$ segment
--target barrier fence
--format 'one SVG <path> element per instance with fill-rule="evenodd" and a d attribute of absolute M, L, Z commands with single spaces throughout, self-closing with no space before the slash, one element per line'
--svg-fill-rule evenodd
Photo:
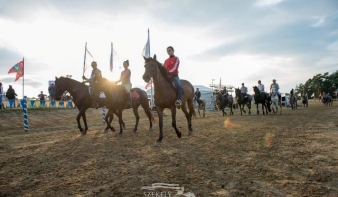
<path fill-rule="evenodd" d="M 27 108 L 35 108 L 39 107 L 54 108 L 74 108 L 75 106 L 74 102 L 70 101 L 53 101 L 47 100 L 41 101 L 39 100 L 27 99 Z M 2 103 L 4 107 L 9 108 L 22 108 L 22 100 L 16 99 L 11 99 L 7 100 L 3 100 Z"/>

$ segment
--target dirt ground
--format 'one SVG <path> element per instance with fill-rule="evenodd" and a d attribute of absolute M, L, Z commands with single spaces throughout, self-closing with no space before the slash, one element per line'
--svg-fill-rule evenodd
<path fill-rule="evenodd" d="M 224 196 L 338 196 L 338 103 L 328 107 L 310 102 L 308 108 L 299 107 L 296 111 L 283 107 L 283 115 L 256 115 L 256 109 L 252 109 L 252 114 L 240 116 L 238 109 L 234 110 L 235 115 L 222 117 L 221 112 L 206 111 L 206 118 L 197 117 L 193 119 L 194 134 L 189 136 L 185 117 L 180 110 L 177 115 L 177 122 L 183 137 L 178 139 L 171 125 L 170 112 L 166 110 L 164 120 L 164 138 L 160 146 L 156 146 L 155 142 L 158 137 L 158 122 L 156 122 L 152 131 L 148 131 L 149 123 L 140 107 L 141 119 L 137 133 L 133 135 L 134 117 L 131 110 L 125 110 L 124 117 L 127 127 L 121 138 L 117 138 L 117 132 L 103 132 L 105 126 L 102 122 L 102 111 L 91 109 L 87 111 L 89 129 L 87 135 L 82 136 L 77 128 L 76 119 L 77 109 L 28 110 L 29 132 L 23 132 L 23 116 L 20 110 L 12 110 L 0 111 L 0 196 L 77 196 L 117 196 L 173 196 L 178 192 L 169 188 L 159 188 L 152 190 L 141 188 L 156 183 L 178 184 L 187 196 L 188 191 L 199 197 Z M 119 124 L 114 120 L 113 125 L 117 128 Z"/>

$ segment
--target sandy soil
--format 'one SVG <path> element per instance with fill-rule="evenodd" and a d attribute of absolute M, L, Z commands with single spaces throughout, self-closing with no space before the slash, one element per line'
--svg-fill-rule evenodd
<path fill-rule="evenodd" d="M 141 188 L 156 183 L 177 184 L 184 189 L 184 193 L 191 192 L 201 197 L 217 196 L 338 196 L 338 102 L 331 107 L 310 103 L 308 108 L 299 107 L 296 111 L 284 107 L 282 115 L 270 114 L 266 116 L 255 114 L 256 110 L 252 109 L 252 114 L 240 116 L 238 109 L 234 110 L 235 116 L 222 117 L 220 112 L 207 111 L 205 118 L 193 118 L 193 135 L 189 137 L 186 121 L 181 110 L 177 115 L 178 124 L 183 136 L 179 140 L 171 126 L 170 112 L 166 111 L 164 126 L 164 138 L 161 146 L 155 146 L 155 142 L 158 137 L 158 122 L 156 122 L 153 131 L 148 130 L 149 124 L 144 113 L 140 110 L 141 120 L 137 133 L 133 135 L 134 118 L 131 110 L 125 110 L 124 117 L 127 127 L 121 138 L 117 138 L 117 132 L 104 132 L 101 110 L 89 109 L 87 113 L 89 128 L 87 135 L 82 136 L 78 130 L 75 118 L 77 113 L 77 109 L 43 110 L 29 110 L 29 132 L 23 132 L 22 111 L 0 111 L 0 196 L 118 196 L 142 196 L 159 195 L 174 196 L 177 192 L 172 189 L 159 188 L 152 191 Z M 113 125 L 118 127 L 115 119 Z"/>

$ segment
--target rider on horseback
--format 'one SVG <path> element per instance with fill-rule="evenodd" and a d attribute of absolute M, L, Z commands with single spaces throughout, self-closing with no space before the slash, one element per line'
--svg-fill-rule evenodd
<path fill-rule="evenodd" d="M 223 90 L 221 90 L 222 95 L 223 97 L 227 97 L 228 93 L 227 88 L 226 90 L 226 86 L 224 86 Z"/>
<path fill-rule="evenodd" d="M 199 104 L 202 102 L 200 98 L 201 96 L 201 91 L 200 93 L 199 88 L 196 88 L 196 90 L 194 94 L 194 98 L 197 102 Z"/>
<path fill-rule="evenodd" d="M 261 84 L 261 80 L 258 80 L 258 86 L 257 86 L 260 92 L 264 92 L 264 86 L 265 85 Z"/>
<path fill-rule="evenodd" d="M 244 99 L 247 99 L 247 91 L 248 91 L 247 87 L 244 86 L 244 83 L 242 83 L 242 86 L 240 90 L 241 90 L 241 93 Z"/>
<path fill-rule="evenodd" d="M 272 94 L 272 90 L 274 87 L 276 92 L 279 98 L 280 96 L 281 98 L 281 95 L 279 91 L 279 89 L 280 89 L 278 84 L 276 83 L 276 79 L 273 79 L 273 82 L 270 86 L 270 91 Z"/>
<path fill-rule="evenodd" d="M 83 75 L 82 77 L 84 81 L 82 82 L 84 83 L 89 82 L 90 92 L 90 96 L 93 101 L 92 103 L 92 107 L 98 109 L 99 106 L 98 101 L 99 94 L 96 90 L 95 87 L 95 83 L 98 81 L 96 80 L 102 77 L 101 71 L 97 68 L 97 64 L 94 60 L 91 64 L 91 65 L 93 69 L 91 75 L 91 77 L 89 79 L 87 78 Z"/>
<path fill-rule="evenodd" d="M 175 103 L 175 104 L 177 107 L 181 105 L 182 103 L 182 88 L 180 79 L 178 75 L 179 71 L 178 70 L 180 62 L 178 57 L 174 55 L 174 49 L 172 46 L 168 46 L 170 47 L 167 47 L 167 52 L 169 56 L 170 57 L 166 60 L 165 61 L 163 66 L 165 67 L 168 72 L 168 76 L 173 80 L 177 87 L 177 90 L 178 98 Z"/>
<path fill-rule="evenodd" d="M 131 97 L 130 90 L 132 86 L 130 78 L 131 78 L 131 72 L 129 68 L 129 60 L 127 60 L 123 62 L 123 66 L 125 70 L 121 72 L 121 74 L 120 79 L 114 82 L 114 83 L 118 84 L 117 83 L 121 82 L 121 85 L 124 86 L 125 90 L 126 90 L 127 98 L 126 108 L 132 107 L 132 101 Z"/>

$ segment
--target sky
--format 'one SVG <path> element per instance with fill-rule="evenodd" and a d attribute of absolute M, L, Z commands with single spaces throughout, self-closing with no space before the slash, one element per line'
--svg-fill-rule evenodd
<path fill-rule="evenodd" d="M 163 63 L 168 56 L 166 49 L 169 45 L 174 47 L 176 56 L 180 59 L 179 76 L 195 85 L 209 86 L 213 84 L 232 85 L 239 88 L 243 82 L 252 94 L 253 88 L 260 79 L 267 90 L 273 79 L 277 80 L 282 92 L 288 92 L 298 84 L 304 83 L 316 74 L 336 71 L 338 67 L 338 0 L 182 0 L 98 0 L 94 1 L 84 0 L 0 0 L 0 81 L 6 91 L 11 84 L 21 99 L 23 93 L 29 97 L 37 97 L 41 90 L 48 95 L 48 82 L 56 77 L 71 75 L 74 80 L 82 81 L 85 44 L 94 58 L 86 57 L 86 64 L 89 68 L 85 73 L 86 77 L 90 76 L 90 61 L 96 60 L 98 68 L 103 72 L 103 76 L 111 80 L 117 80 L 123 69 L 122 62 L 129 59 L 132 75 L 131 80 L 134 87 L 144 88 L 146 84 L 142 78 L 144 71 L 143 49 L 146 43 L 149 29 L 151 55 L 156 54 L 158 60 Z M 15 74 L 8 74 L 8 70 L 25 57 L 24 91 L 22 78 L 15 82 Z M 116 53 L 113 74 L 109 70 L 111 42 Z"/>

